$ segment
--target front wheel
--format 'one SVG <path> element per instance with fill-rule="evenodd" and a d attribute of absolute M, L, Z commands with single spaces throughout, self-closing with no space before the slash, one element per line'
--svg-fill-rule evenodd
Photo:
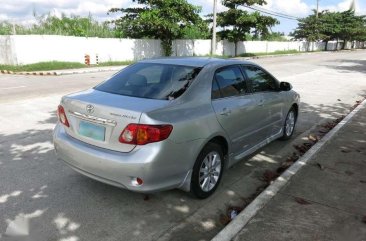
<path fill-rule="evenodd" d="M 191 192 L 197 197 L 201 199 L 207 198 L 214 193 L 220 183 L 224 167 L 224 159 L 222 150 L 221 146 L 215 143 L 208 143 L 201 152 L 198 157 L 193 168 L 191 183 Z"/>
<path fill-rule="evenodd" d="M 283 135 L 281 138 L 281 140 L 287 140 L 291 138 L 294 132 L 295 127 L 297 118 L 295 109 L 292 107 L 288 113 L 286 118 L 284 126 Z"/>

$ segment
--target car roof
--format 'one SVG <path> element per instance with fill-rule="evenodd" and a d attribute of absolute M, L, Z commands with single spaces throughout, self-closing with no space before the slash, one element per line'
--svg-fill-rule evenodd
<path fill-rule="evenodd" d="M 225 65 L 238 64 L 253 64 L 253 63 L 246 61 L 239 60 L 233 59 L 223 59 L 219 58 L 203 57 L 168 57 L 166 58 L 159 58 L 149 59 L 138 61 L 141 63 L 152 63 L 163 64 L 180 65 L 196 67 L 204 67 L 205 65 L 212 64 L 219 66 Z"/>

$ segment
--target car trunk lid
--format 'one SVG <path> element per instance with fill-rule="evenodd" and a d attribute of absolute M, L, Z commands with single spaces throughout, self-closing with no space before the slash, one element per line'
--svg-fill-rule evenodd
<path fill-rule="evenodd" d="M 133 150 L 135 145 L 120 143 L 119 136 L 128 124 L 133 123 L 140 123 L 140 118 L 142 113 L 161 108 L 169 104 L 169 101 L 163 100 L 157 100 L 138 98 L 112 94 L 91 89 L 64 97 L 61 104 L 64 107 L 67 118 L 70 124 L 69 128 L 65 127 L 67 134 L 74 138 L 84 142 L 98 147 L 121 152 L 129 152 Z"/>

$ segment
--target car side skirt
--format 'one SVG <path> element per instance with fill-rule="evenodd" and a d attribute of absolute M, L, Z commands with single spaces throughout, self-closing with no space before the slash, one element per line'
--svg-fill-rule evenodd
<path fill-rule="evenodd" d="M 241 160 L 245 157 L 253 153 L 259 149 L 265 146 L 271 142 L 279 138 L 283 135 L 283 128 L 281 128 L 279 132 L 266 139 L 258 144 L 247 150 L 231 158 L 230 159 L 229 164 L 228 162 L 229 167 L 233 165 Z"/>

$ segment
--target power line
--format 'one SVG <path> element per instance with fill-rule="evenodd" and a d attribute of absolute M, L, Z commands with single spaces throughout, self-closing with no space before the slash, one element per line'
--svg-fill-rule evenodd
<path fill-rule="evenodd" d="M 244 7 L 257 11 L 267 14 L 279 17 L 288 19 L 293 20 L 298 20 L 299 18 L 297 17 L 284 14 L 276 12 L 269 10 L 259 9 L 261 8 L 250 6 L 244 6 Z"/>
<path fill-rule="evenodd" d="M 263 10 L 250 6 L 244 6 L 244 7 L 260 12 L 270 15 L 278 17 L 287 19 L 297 21 L 300 19 L 297 17 L 283 14 L 274 12 L 267 10 Z"/>
<path fill-rule="evenodd" d="M 260 10 L 266 12 L 267 12 L 279 15 L 286 17 L 292 18 L 299 19 L 299 17 L 294 16 L 286 14 L 285 14 L 271 10 L 267 9 L 257 6 L 249 6 L 258 10 Z"/>

